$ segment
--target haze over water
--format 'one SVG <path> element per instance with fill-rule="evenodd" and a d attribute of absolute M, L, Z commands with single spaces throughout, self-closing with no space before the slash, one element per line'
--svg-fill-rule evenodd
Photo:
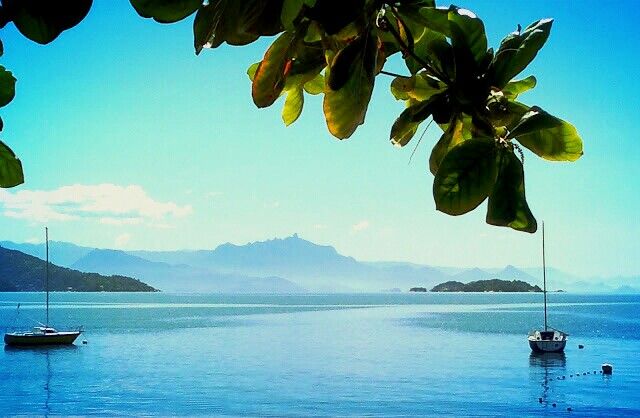
<path fill-rule="evenodd" d="M 0 354 L 0 415 L 15 414 L 112 414 L 189 415 L 193 414 L 250 415 L 484 415 L 537 416 L 571 412 L 580 415 L 640 415 L 640 398 L 636 395 L 640 382 L 640 319 L 634 314 L 640 306 L 640 296 L 551 294 L 550 324 L 571 333 L 565 356 L 532 357 L 525 338 L 527 331 L 541 324 L 540 294 L 350 294 L 273 296 L 257 295 L 90 294 L 53 294 L 52 322 L 56 325 L 83 324 L 87 331 L 72 348 L 44 349 L 4 349 Z M 22 303 L 17 323 L 30 326 L 29 318 L 42 319 L 41 294 L 0 293 L 0 328 L 16 325 L 16 303 Z M 615 366 L 611 377 L 594 374 L 606 360 Z"/>

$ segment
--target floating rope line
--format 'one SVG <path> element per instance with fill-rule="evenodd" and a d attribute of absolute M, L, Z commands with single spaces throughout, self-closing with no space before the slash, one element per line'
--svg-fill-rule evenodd
<path fill-rule="evenodd" d="M 548 385 L 551 381 L 564 380 L 571 379 L 575 377 L 594 376 L 598 375 L 605 376 L 610 376 L 612 373 L 612 367 L 609 363 L 605 363 L 601 365 L 602 370 L 598 371 L 599 370 L 588 371 L 580 373 L 575 373 L 567 375 L 558 376 L 554 379 L 544 379 L 543 385 Z M 554 409 L 559 405 L 556 401 L 551 403 L 544 397 L 538 397 L 538 403 L 545 406 L 551 405 Z M 569 412 L 573 411 L 573 407 L 568 407 L 565 409 Z"/>

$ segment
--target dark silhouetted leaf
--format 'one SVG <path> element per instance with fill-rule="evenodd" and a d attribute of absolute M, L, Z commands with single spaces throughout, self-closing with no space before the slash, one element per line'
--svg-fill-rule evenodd
<path fill-rule="evenodd" d="M 496 181 L 497 173 L 497 166 L 496 162 L 497 148 L 494 139 L 473 139 L 463 142 L 450 150 L 443 160 L 438 170 L 434 181 L 433 192 L 437 210 L 441 211 L 450 215 L 461 215 L 474 209 L 484 201 L 491 192 Z"/>
<path fill-rule="evenodd" d="M 282 7 L 281 16 L 281 22 L 285 29 L 290 30 L 294 30 L 294 22 L 300 15 L 305 6 L 309 7 L 313 7 L 317 0 L 284 0 Z"/>
<path fill-rule="evenodd" d="M 10 71 L 6 70 L 3 66 L 0 66 L 0 107 L 4 106 L 11 102 L 15 95 L 15 86 L 16 80 Z"/>
<path fill-rule="evenodd" d="M 130 0 L 132 5 L 140 16 L 147 18 L 151 18 L 160 23 L 173 23 L 181 20 L 194 13 L 202 4 L 202 0 Z"/>
<path fill-rule="evenodd" d="M 11 149 L 0 140 L 0 188 L 9 188 L 14 187 L 23 183 L 24 179 L 21 162 L 15 155 Z"/>
<path fill-rule="evenodd" d="M 46 44 L 58 37 L 63 31 L 75 26 L 83 20 L 91 8 L 92 0 L 66 0 L 62 1 L 42 0 L 2 0 L 4 19 L 12 20 L 17 28 L 24 36 L 37 43 Z"/>
<path fill-rule="evenodd" d="M 550 114 L 539 108 L 534 106 L 525 114 L 517 125 L 510 131 L 509 138 L 515 138 L 524 146 L 542 158 L 553 161 L 574 161 L 580 158 L 583 154 L 583 148 L 582 141 L 575 127 L 569 123 Z"/>
<path fill-rule="evenodd" d="M 525 197 L 524 173 L 522 163 L 511 150 L 503 149 L 499 151 L 498 162 L 498 175 L 497 180 L 489 197 L 486 221 L 489 224 L 499 226 L 507 226 L 516 230 L 534 233 L 537 229 L 537 222 L 529 208 Z"/>
<path fill-rule="evenodd" d="M 552 25 L 553 19 L 542 19 L 532 24 L 520 33 L 515 32 L 505 37 L 496 53 L 492 67 L 492 84 L 498 88 L 502 88 L 514 77 L 524 70 L 535 57 L 548 38 Z"/>
<path fill-rule="evenodd" d="M 365 0 L 317 0 L 315 5 L 307 12 L 306 16 L 318 22 L 326 32 L 327 34 L 332 35 L 336 34 L 352 22 L 356 21 L 358 16 L 363 14 L 365 4 Z"/>
<path fill-rule="evenodd" d="M 194 46 L 197 55 L 204 48 L 216 48 L 225 42 L 231 45 L 247 45 L 262 36 L 269 36 L 274 35 L 282 31 L 282 24 L 280 20 L 280 16 L 283 0 L 247 0 L 243 1 L 231 0 L 219 0 L 200 7 L 194 21 Z"/>

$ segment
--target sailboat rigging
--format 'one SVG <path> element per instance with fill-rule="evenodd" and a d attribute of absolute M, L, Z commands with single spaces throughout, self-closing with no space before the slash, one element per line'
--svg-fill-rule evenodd
<path fill-rule="evenodd" d="M 48 234 L 48 228 L 45 227 L 46 249 L 45 280 L 46 306 L 46 320 L 45 324 L 40 323 L 40 326 L 34 327 L 31 331 L 17 332 L 5 332 L 4 339 L 5 344 L 13 346 L 29 346 L 52 345 L 69 345 L 74 343 L 78 336 L 82 333 L 81 329 L 66 331 L 59 331 L 49 326 L 49 257 Z"/>
<path fill-rule="evenodd" d="M 568 334 L 564 332 L 548 326 L 547 315 L 547 299 L 546 276 L 545 242 L 544 225 L 544 221 L 542 224 L 542 249 L 543 271 L 543 287 L 544 309 L 544 330 L 535 330 L 530 332 L 528 336 L 529 345 L 532 351 L 538 353 L 563 352 L 568 338 Z"/>

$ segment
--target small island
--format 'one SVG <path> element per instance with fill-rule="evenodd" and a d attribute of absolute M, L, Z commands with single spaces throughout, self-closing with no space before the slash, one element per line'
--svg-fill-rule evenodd
<path fill-rule="evenodd" d="M 427 292 L 427 289 L 423 287 L 413 287 L 408 291 L 413 292 Z"/>
<path fill-rule="evenodd" d="M 431 292 L 542 292 L 542 289 L 536 285 L 531 285 L 523 281 L 515 280 L 510 281 L 497 279 L 492 279 L 490 280 L 485 280 L 473 281 L 466 284 L 456 281 L 449 281 L 439 284 L 431 289 Z"/>

